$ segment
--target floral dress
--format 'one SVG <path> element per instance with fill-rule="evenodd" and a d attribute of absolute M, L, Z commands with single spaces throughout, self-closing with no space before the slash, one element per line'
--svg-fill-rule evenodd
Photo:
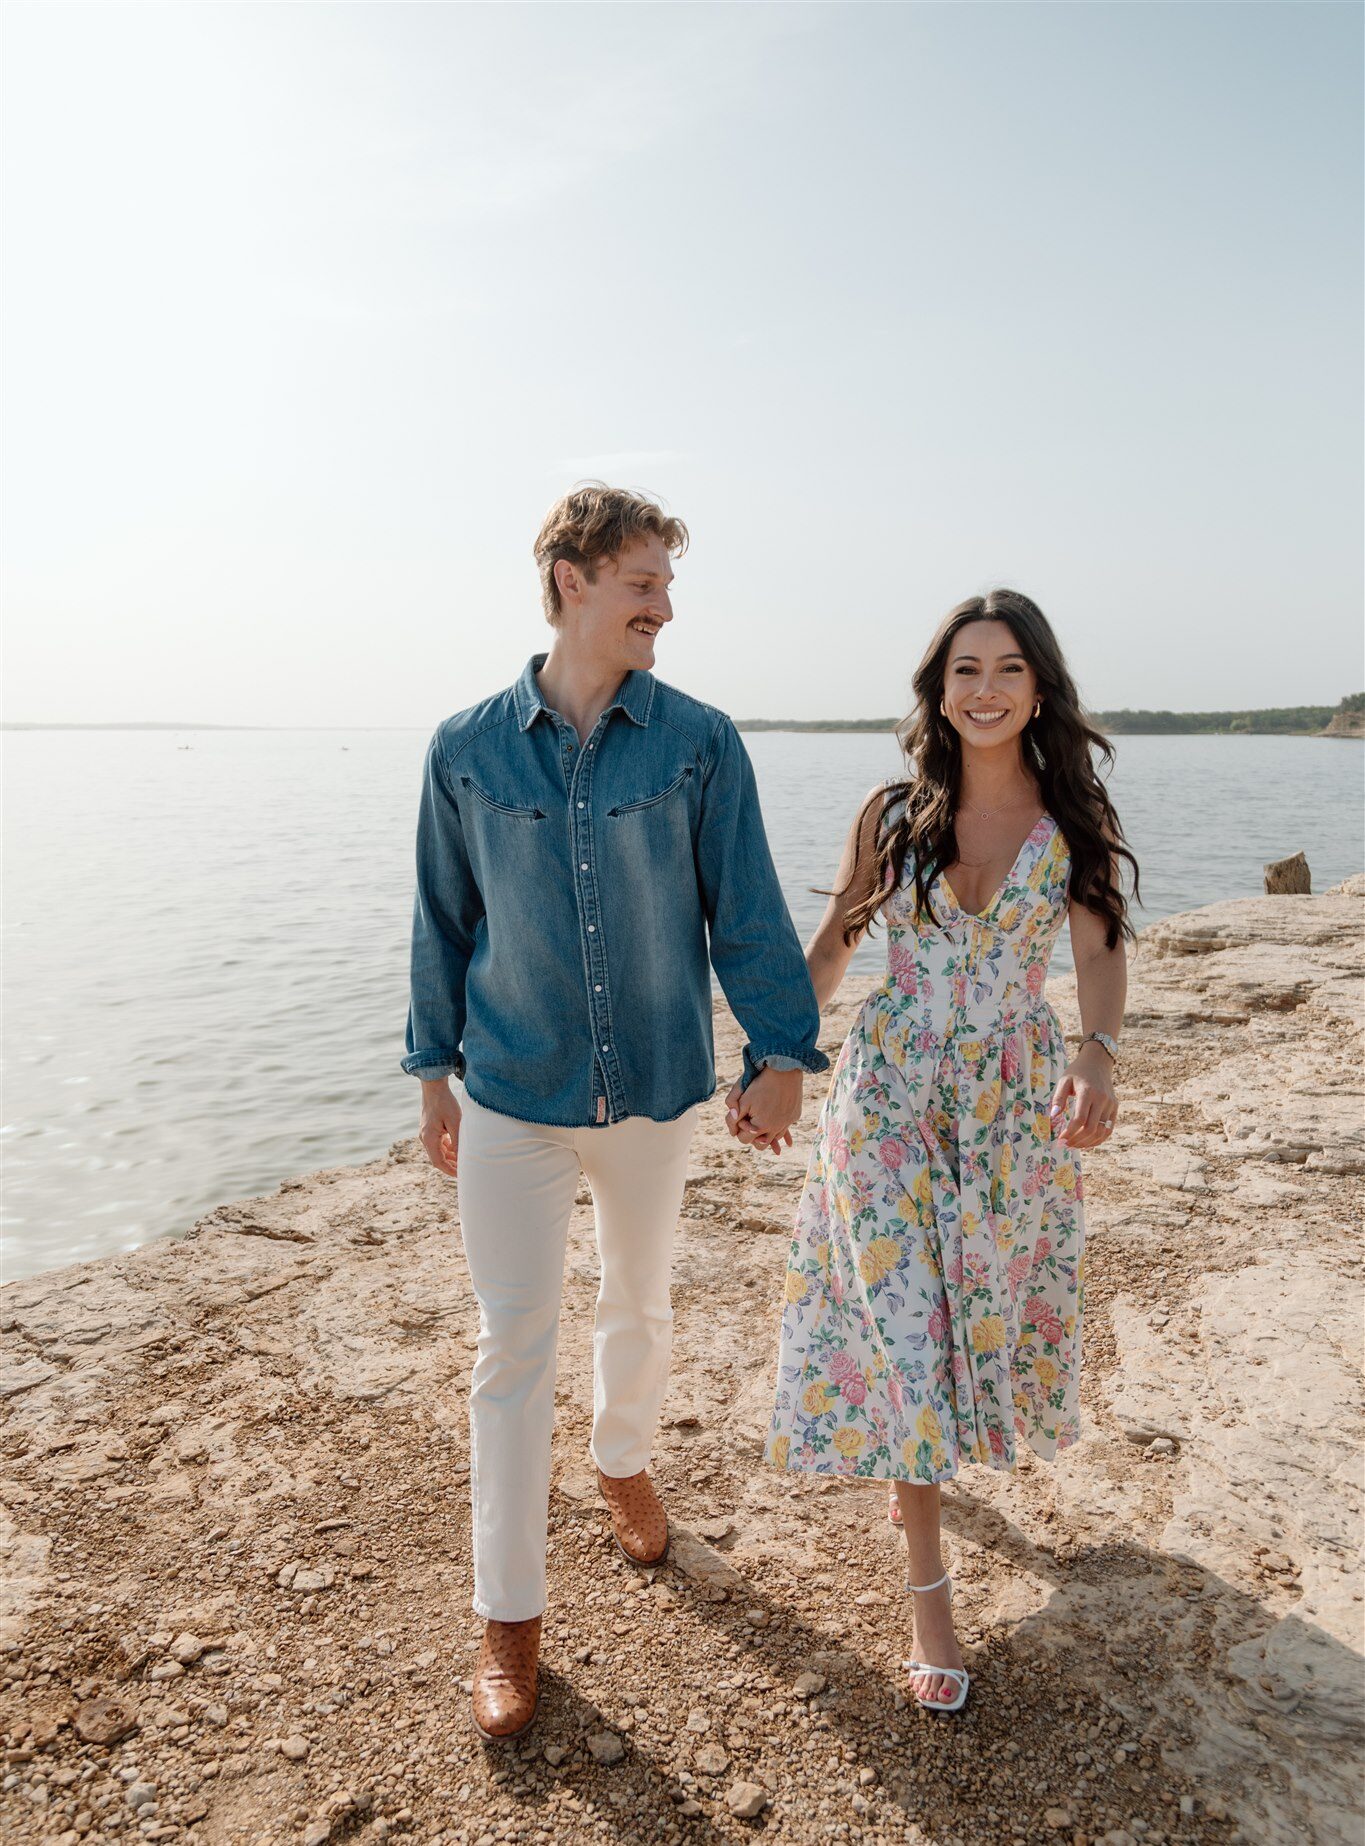
<path fill-rule="evenodd" d="M 765 1457 L 779 1468 L 930 1483 L 953 1477 L 964 1460 L 1009 1469 L 1020 1438 L 1045 1459 L 1078 1439 L 1083 1235 L 1081 1174 L 1075 1154 L 1053 1140 L 1048 1108 L 1067 1061 L 1061 1025 L 1042 992 L 1050 954 L 1067 912 L 1070 854 L 1057 822 L 1045 814 L 1029 834 L 999 891 L 981 915 L 964 911 L 942 874 L 930 892 L 938 922 L 916 916 L 912 864 L 881 907 L 889 929 L 887 977 L 861 1007 L 842 1048 L 820 1116 L 796 1221 L 786 1280 L 776 1400 Z"/>

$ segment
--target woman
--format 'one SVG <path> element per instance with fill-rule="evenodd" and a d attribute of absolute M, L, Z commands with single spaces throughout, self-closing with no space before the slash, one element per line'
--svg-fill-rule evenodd
<path fill-rule="evenodd" d="M 836 993 L 857 943 L 879 913 L 889 924 L 888 976 L 864 1003 L 843 1046 L 817 1128 L 787 1273 L 777 1395 L 766 1456 L 778 1468 L 890 1479 L 905 1533 L 914 1612 L 912 1688 L 919 1703 L 938 1712 L 960 1710 L 968 1692 L 940 1550 L 940 1485 L 966 1461 L 1010 1469 L 1020 1439 L 1046 1459 L 1078 1438 L 1083 1220 L 1078 1152 L 1106 1141 L 1116 1121 L 1115 1067 L 1126 985 L 1125 938 L 1133 935 L 1117 873 L 1120 856 L 1137 869 L 1091 756 L 1114 752 L 1086 722 L 1060 648 L 1041 610 L 1018 592 L 1000 591 L 961 604 L 943 620 L 915 676 L 917 708 L 898 733 L 913 775 L 872 792 L 851 828 L 831 901 L 806 957 L 822 1009 Z M 1069 1062 L 1058 1020 L 1042 991 L 1049 957 L 1064 918 L 1070 919 L 1083 1037 Z M 758 1144 L 738 1105 L 731 1130 Z"/>

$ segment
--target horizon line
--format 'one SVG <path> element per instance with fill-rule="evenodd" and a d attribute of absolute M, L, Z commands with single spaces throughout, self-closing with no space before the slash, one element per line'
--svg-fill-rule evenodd
<path fill-rule="evenodd" d="M 298 731 L 403 732 L 428 730 L 428 725 L 371 725 L 351 723 L 311 724 L 263 724 L 149 720 L 127 721 L 105 720 L 86 721 L 2 720 L 0 731 L 57 730 L 175 731 Z M 1099 718 L 1130 716 L 1169 716 L 1179 718 L 1231 715 L 1255 716 L 1267 712 L 1327 710 L 1331 714 L 1343 709 L 1344 699 L 1332 704 L 1321 703 L 1254 707 L 1204 707 L 1185 710 L 1163 707 L 1081 707 L 1088 717 Z M 855 718 L 780 718 L 754 717 L 733 719 L 737 728 L 755 725 L 784 728 L 820 725 L 835 729 L 894 729 L 904 722 L 904 714 L 897 717 Z"/>

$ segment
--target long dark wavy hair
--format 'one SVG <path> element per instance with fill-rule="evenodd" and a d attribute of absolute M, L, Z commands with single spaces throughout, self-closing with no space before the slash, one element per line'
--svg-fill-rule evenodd
<path fill-rule="evenodd" d="M 1114 876 L 1114 857 L 1128 861 L 1132 872 L 1132 901 L 1139 902 L 1138 869 L 1096 766 L 1097 756 L 1109 768 L 1115 758 L 1111 743 L 1087 721 L 1056 636 L 1039 607 L 1021 592 L 999 589 L 960 603 L 942 620 L 913 678 L 917 705 L 895 731 L 911 773 L 869 799 L 859 820 L 859 859 L 870 808 L 881 802 L 874 838 L 875 876 L 845 918 L 844 941 L 851 944 L 873 923 L 889 889 L 900 886 L 907 852 L 912 850 L 917 908 L 936 923 L 929 893 L 940 872 L 958 860 L 954 818 L 961 799 L 962 760 L 959 734 L 940 710 L 950 644 L 962 626 L 981 619 L 1003 621 L 1036 676 L 1040 713 L 1030 719 L 1020 740 L 1024 768 L 1037 782 L 1044 806 L 1057 822 L 1071 854 L 1070 896 L 1105 919 L 1107 948 L 1134 936 L 1127 898 Z M 858 886 L 857 862 L 852 877 L 839 896 Z"/>

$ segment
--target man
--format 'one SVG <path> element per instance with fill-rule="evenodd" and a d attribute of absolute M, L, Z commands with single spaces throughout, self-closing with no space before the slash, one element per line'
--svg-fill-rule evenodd
<path fill-rule="evenodd" d="M 482 1320 L 470 1396 L 475 1611 L 486 1623 L 473 1683 L 474 1718 L 485 1737 L 513 1737 L 532 1721 L 543 1607 L 556 1346 L 568 1225 L 581 1167 L 593 1192 L 601 1273 L 595 1320 L 592 1452 L 617 1543 L 632 1564 L 657 1564 L 667 1551 L 668 1522 L 647 1470 L 670 1361 L 670 1255 L 699 1105 L 715 1090 L 709 960 L 745 1033 L 744 1138 L 780 1150 L 801 1110 L 803 1073 L 829 1067 L 817 1048 L 818 1006 L 769 854 L 749 758 L 729 717 L 653 678 L 656 637 L 671 620 L 671 559 L 686 549 L 687 529 L 645 497 L 594 484 L 566 496 L 547 515 L 535 548 L 553 641 L 510 688 L 443 722 L 428 748 L 418 827 L 410 1006 L 403 1068 L 422 1079 L 421 1141 L 434 1166 L 458 1179 L 461 1231 Z"/>

